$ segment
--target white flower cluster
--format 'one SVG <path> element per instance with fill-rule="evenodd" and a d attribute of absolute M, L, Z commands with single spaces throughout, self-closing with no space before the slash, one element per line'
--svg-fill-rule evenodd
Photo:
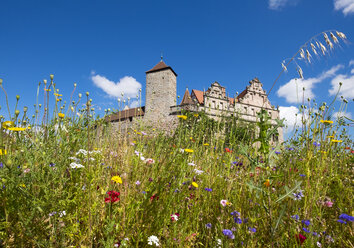
<path fill-rule="evenodd" d="M 81 164 L 75 163 L 77 162 L 72 162 L 70 165 L 70 167 L 74 169 L 77 168 L 83 168 L 85 167 Z"/>
<path fill-rule="evenodd" d="M 154 245 L 159 246 L 159 238 L 158 240 L 157 236 L 153 235 L 149 237 L 148 240 L 148 244 L 150 245 Z"/>

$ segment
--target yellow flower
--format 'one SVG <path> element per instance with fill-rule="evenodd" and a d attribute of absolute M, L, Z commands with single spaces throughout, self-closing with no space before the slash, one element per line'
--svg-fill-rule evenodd
<path fill-rule="evenodd" d="M 58 102 L 61 100 L 59 98 L 55 100 Z"/>
<path fill-rule="evenodd" d="M 23 131 L 27 129 L 27 128 L 13 127 L 9 128 L 8 129 L 8 130 L 13 131 Z"/>
<path fill-rule="evenodd" d="M 137 135 L 141 135 L 143 133 L 139 132 L 136 132 Z"/>
<path fill-rule="evenodd" d="M 329 124 L 333 124 L 333 121 L 327 120 L 320 120 L 321 123 Z"/>
<path fill-rule="evenodd" d="M 265 186 L 268 187 L 270 186 L 270 180 L 268 178 L 264 183 Z"/>
<path fill-rule="evenodd" d="M 326 154 L 328 152 L 324 151 L 320 151 L 321 153 Z"/>
<path fill-rule="evenodd" d="M 327 136 L 327 138 L 334 138 L 334 136 Z"/>
<path fill-rule="evenodd" d="M 122 181 L 121 177 L 117 176 L 114 176 L 110 179 L 113 181 L 117 183 L 122 184 Z"/>
<path fill-rule="evenodd" d="M 26 188 L 26 185 L 24 184 L 19 184 L 20 187 Z"/>
<path fill-rule="evenodd" d="M 6 149 L 4 149 L 0 148 L 0 155 L 6 155 L 7 153 Z"/>
<path fill-rule="evenodd" d="M 180 119 L 186 120 L 187 118 L 187 116 L 185 115 L 178 115 L 176 116 Z"/>
<path fill-rule="evenodd" d="M 192 186 L 196 188 L 198 188 L 198 184 L 194 182 L 192 182 Z"/>
<path fill-rule="evenodd" d="M 4 123 L 3 121 L 2 127 L 5 129 L 7 129 L 15 126 L 14 122 L 10 121 L 5 121 Z"/>
<path fill-rule="evenodd" d="M 331 140 L 332 143 L 341 143 L 343 141 L 341 140 Z"/>
<path fill-rule="evenodd" d="M 194 114 L 194 117 L 198 117 L 200 115 L 198 114 Z"/>
<path fill-rule="evenodd" d="M 52 90 L 50 89 L 43 89 L 48 92 Z"/>
<path fill-rule="evenodd" d="M 185 149 L 184 151 L 188 153 L 192 153 L 195 152 L 191 149 Z"/>
<path fill-rule="evenodd" d="M 58 115 L 60 118 L 64 118 L 65 116 L 65 114 L 63 113 L 58 113 Z"/>
<path fill-rule="evenodd" d="M 209 144 L 207 143 L 202 144 L 205 146 L 209 146 Z"/>
<path fill-rule="evenodd" d="M 62 96 L 62 94 L 60 94 L 54 93 L 55 96 Z"/>

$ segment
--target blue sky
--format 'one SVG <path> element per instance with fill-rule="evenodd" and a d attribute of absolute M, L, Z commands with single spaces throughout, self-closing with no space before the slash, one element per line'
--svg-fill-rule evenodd
<path fill-rule="evenodd" d="M 74 98 L 80 93 L 90 92 L 96 111 L 102 115 L 105 108 L 118 108 L 117 99 L 123 89 L 126 93 L 124 97 L 131 96 L 130 105 L 136 105 L 134 98 L 141 87 L 145 93 L 145 72 L 158 63 L 162 51 L 165 63 L 172 67 L 178 75 L 177 81 L 178 95 L 182 96 L 186 87 L 190 89 L 207 89 L 213 81 L 217 81 L 225 87 L 230 96 L 242 91 L 254 77 L 258 77 L 267 92 L 282 69 L 281 62 L 285 59 L 293 56 L 304 43 L 317 34 L 327 30 L 337 30 L 347 35 L 348 41 L 344 42 L 339 38 L 339 44 L 334 44 L 334 49 L 329 49 L 322 35 L 316 37 L 327 49 L 324 56 L 318 56 L 309 48 L 312 58 L 310 63 L 297 57 L 297 64 L 302 68 L 304 80 L 298 79 L 299 91 L 305 86 L 305 96 L 313 98 L 318 102 L 331 102 L 338 80 L 344 81 L 342 95 L 351 102 L 354 96 L 354 0 L 259 0 L 237 1 L 232 0 L 218 1 L 213 0 L 177 1 L 125 1 L 113 0 L 97 1 L 65 0 L 57 1 L 1 0 L 0 5 L 0 77 L 4 80 L 3 85 L 9 95 L 11 108 L 15 107 L 16 95 L 21 95 L 20 108 L 27 106 L 33 112 L 38 82 L 48 79 L 50 74 L 54 74 L 54 80 L 65 100 L 69 101 L 74 82 L 78 85 Z M 295 63 L 288 65 L 288 72 L 281 76 L 270 94 L 271 104 L 281 107 L 282 114 L 291 125 L 301 99 L 296 98 L 295 78 L 299 78 Z M 7 116 L 4 93 L 0 91 L 0 115 Z M 349 103 L 347 116 L 354 118 L 353 103 Z"/>

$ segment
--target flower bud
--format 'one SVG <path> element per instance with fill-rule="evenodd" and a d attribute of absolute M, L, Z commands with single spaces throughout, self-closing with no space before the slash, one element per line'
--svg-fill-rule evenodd
<path fill-rule="evenodd" d="M 86 92 L 86 96 L 89 96 L 89 92 Z"/>
<path fill-rule="evenodd" d="M 17 101 L 21 98 L 19 97 L 21 96 L 17 95 L 16 96 Z"/>
<path fill-rule="evenodd" d="M 47 84 L 47 80 L 45 78 L 43 81 L 45 85 Z"/>
<path fill-rule="evenodd" d="M 25 106 L 23 109 L 24 113 L 26 113 L 28 109 L 29 108 Z"/>
<path fill-rule="evenodd" d="M 79 96 L 80 99 L 82 96 L 82 94 L 80 92 L 78 96 Z"/>
<path fill-rule="evenodd" d="M 53 80 L 54 76 L 53 74 L 50 74 L 50 79 Z"/>
<path fill-rule="evenodd" d="M 4 80 L 0 78 L 0 85 L 2 85 L 3 81 Z"/>
<path fill-rule="evenodd" d="M 20 112 L 19 110 L 16 110 L 15 113 L 16 116 L 18 116 Z"/>

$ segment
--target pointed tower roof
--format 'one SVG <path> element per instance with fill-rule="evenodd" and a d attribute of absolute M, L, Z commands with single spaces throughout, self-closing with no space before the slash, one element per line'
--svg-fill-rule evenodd
<path fill-rule="evenodd" d="M 177 78 L 177 75 L 171 67 L 166 65 L 163 61 L 162 59 L 160 62 L 151 69 L 145 72 L 147 73 L 145 74 L 149 73 L 163 70 L 170 69 L 175 75 Z"/>
<path fill-rule="evenodd" d="M 194 103 L 190 95 L 188 88 L 186 88 L 183 98 L 180 104 L 181 105 L 190 104 L 194 104 Z"/>

